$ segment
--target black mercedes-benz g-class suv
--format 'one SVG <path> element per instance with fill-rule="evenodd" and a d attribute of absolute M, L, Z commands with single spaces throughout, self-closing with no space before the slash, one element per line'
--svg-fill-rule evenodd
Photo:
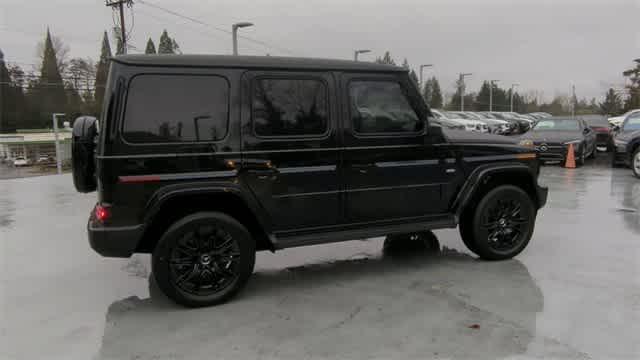
<path fill-rule="evenodd" d="M 112 59 L 101 118 L 82 117 L 75 121 L 73 131 L 73 179 L 80 192 L 98 191 L 98 201 L 88 221 L 89 242 L 95 251 L 108 257 L 128 257 L 134 253 L 152 253 L 152 271 L 159 286 L 171 299 L 186 306 L 202 306 L 220 303 L 235 295 L 247 282 L 254 268 L 255 252 L 387 235 L 409 240 L 431 229 L 460 227 L 461 237 L 470 250 L 485 260 L 509 259 L 524 250 L 532 235 L 537 212 L 546 202 L 547 189 L 538 185 L 539 162 L 533 149 L 521 147 L 508 137 L 445 130 L 429 123 L 430 112 L 405 69 L 387 65 L 351 61 L 265 57 L 166 55 L 129 55 Z"/>

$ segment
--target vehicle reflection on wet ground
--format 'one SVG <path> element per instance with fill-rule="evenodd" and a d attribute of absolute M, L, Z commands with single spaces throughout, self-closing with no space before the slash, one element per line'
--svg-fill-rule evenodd
<path fill-rule="evenodd" d="M 402 244 L 384 248 L 382 238 L 285 250 L 277 253 L 258 253 L 255 275 L 241 295 L 224 306 L 187 310 L 171 303 L 158 290 L 150 273 L 149 256 L 139 254 L 130 259 L 105 259 L 92 252 L 86 240 L 86 216 L 96 196 L 75 193 L 69 175 L 0 181 L 0 359 L 120 359 L 371 358 L 509 359 L 514 358 L 561 358 L 565 359 L 640 358 L 640 277 L 638 260 L 640 253 L 640 184 L 627 169 L 611 169 L 602 155 L 594 164 L 572 170 L 554 166 L 543 167 L 541 181 L 550 187 L 549 203 L 539 215 L 536 231 L 529 247 L 515 259 L 503 262 L 479 262 L 464 248 L 456 230 L 439 231 L 427 247 Z"/>

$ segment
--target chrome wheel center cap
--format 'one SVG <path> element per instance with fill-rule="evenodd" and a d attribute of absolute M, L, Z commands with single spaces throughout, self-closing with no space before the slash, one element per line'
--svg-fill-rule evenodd
<path fill-rule="evenodd" d="M 211 262 L 211 258 L 208 254 L 205 254 L 201 255 L 200 261 L 202 265 L 209 265 Z"/>
<path fill-rule="evenodd" d="M 507 224 L 505 219 L 503 218 L 499 219 L 498 222 L 499 226 L 504 227 L 506 227 Z"/>

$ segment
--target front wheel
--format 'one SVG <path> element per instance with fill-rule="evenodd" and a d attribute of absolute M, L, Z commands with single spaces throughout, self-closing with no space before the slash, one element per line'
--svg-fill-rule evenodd
<path fill-rule="evenodd" d="M 638 147 L 635 151 L 632 158 L 632 168 L 634 175 L 638 178 L 640 178 L 640 147 Z"/>
<path fill-rule="evenodd" d="M 159 287 L 169 298 L 182 305 L 192 307 L 215 305 L 228 300 L 244 287 L 253 271 L 255 260 L 255 242 L 245 227 L 233 218 L 225 214 L 214 212 L 202 212 L 187 216 L 173 224 L 162 237 L 154 250 L 152 260 L 152 270 Z"/>
<path fill-rule="evenodd" d="M 510 185 L 502 185 L 493 189 L 483 196 L 475 209 L 466 213 L 467 217 L 460 220 L 460 232 L 464 242 L 470 250 L 482 258 L 488 260 L 502 260 L 511 258 L 522 252 L 529 242 L 533 233 L 536 216 L 536 209 L 532 200 L 527 193 L 518 187 Z"/>

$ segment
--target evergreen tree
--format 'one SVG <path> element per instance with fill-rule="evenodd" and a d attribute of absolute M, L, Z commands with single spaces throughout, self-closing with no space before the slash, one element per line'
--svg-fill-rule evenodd
<path fill-rule="evenodd" d="M 600 113 L 604 115 L 617 115 L 621 113 L 623 108 L 622 99 L 621 101 L 620 97 L 613 88 L 610 88 L 606 94 L 605 101 L 599 104 L 600 109 Z"/>
<path fill-rule="evenodd" d="M 389 51 L 386 51 L 381 59 L 379 56 L 375 61 L 376 63 L 383 64 L 396 65 L 395 62 L 391 56 Z"/>
<path fill-rule="evenodd" d="M 495 86 L 494 84 L 490 85 L 489 81 L 483 81 L 482 85 L 476 99 L 476 103 L 475 103 L 473 108 L 477 111 L 489 111 L 491 100 L 491 91 L 490 86 Z"/>
<path fill-rule="evenodd" d="M 36 82 L 34 90 L 30 95 L 29 105 L 37 112 L 37 126 L 47 128 L 51 126 L 51 115 L 54 113 L 64 112 L 67 102 L 64 84 L 59 70 L 55 52 L 51 38 L 50 30 L 47 30 L 44 51 L 44 56 L 40 71 L 40 76 Z"/>
<path fill-rule="evenodd" d="M 146 54 L 156 54 L 156 48 L 154 43 L 152 39 L 150 38 L 149 38 L 146 46 L 145 53 Z"/>
<path fill-rule="evenodd" d="M 102 105 L 104 98 L 105 88 L 108 75 L 109 65 L 109 60 L 112 55 L 107 33 L 105 30 L 103 37 L 100 58 L 96 69 L 95 92 L 95 105 L 92 113 L 97 116 L 102 112 Z"/>
<path fill-rule="evenodd" d="M 416 87 L 419 87 L 419 79 L 415 71 L 412 69 L 409 74 L 410 79 L 413 81 Z"/>
<path fill-rule="evenodd" d="M 116 41 L 116 55 L 121 55 L 125 53 L 124 44 L 121 32 L 121 28 L 115 27 L 113 29 L 113 34 Z"/>
<path fill-rule="evenodd" d="M 624 71 L 623 75 L 629 79 L 630 84 L 625 87 L 628 89 L 629 95 L 625 101 L 624 107 L 626 111 L 627 110 L 637 109 L 640 108 L 640 59 L 636 59 L 634 68 Z"/>
<path fill-rule="evenodd" d="M 17 113 L 15 108 L 18 92 L 22 93 L 22 88 L 16 88 L 4 61 L 2 52 L 0 49 L 0 133 L 6 133 L 15 131 L 16 127 L 16 120 Z"/>
<path fill-rule="evenodd" d="M 432 82 L 431 89 L 432 94 L 431 95 L 431 99 L 430 106 L 433 108 L 438 109 L 442 108 L 444 104 L 443 97 L 440 86 L 438 80 L 434 77 L 432 77 L 431 82 Z"/>
<path fill-rule="evenodd" d="M 425 102 L 427 104 L 431 106 L 432 101 L 433 87 L 433 81 L 432 79 L 428 79 L 424 84 L 422 91 L 422 95 Z"/>
<path fill-rule="evenodd" d="M 169 36 L 166 29 L 162 32 L 158 46 L 157 53 L 160 54 L 173 54 L 180 53 L 180 49 L 176 41 Z"/>

